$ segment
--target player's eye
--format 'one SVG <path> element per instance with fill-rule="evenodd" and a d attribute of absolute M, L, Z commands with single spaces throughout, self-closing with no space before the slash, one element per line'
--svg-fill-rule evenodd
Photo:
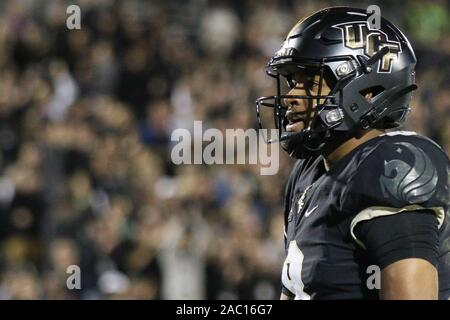
<path fill-rule="evenodd" d="M 299 89 L 306 88 L 310 90 L 311 90 L 318 86 L 319 82 L 315 80 L 315 76 L 305 76 L 295 75 L 293 76 L 287 76 L 286 79 L 287 84 L 290 89 L 299 88 Z"/>
<path fill-rule="evenodd" d="M 310 89 L 312 89 L 318 86 L 319 85 L 319 81 L 317 81 L 313 79 L 308 79 L 305 84 L 305 86 L 309 88 Z"/>

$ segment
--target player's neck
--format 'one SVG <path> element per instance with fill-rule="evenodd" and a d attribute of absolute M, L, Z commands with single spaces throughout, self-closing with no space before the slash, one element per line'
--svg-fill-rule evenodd
<path fill-rule="evenodd" d="M 353 137 L 342 144 L 328 155 L 325 155 L 325 165 L 327 172 L 335 164 L 346 155 L 351 152 L 355 148 L 371 139 L 372 139 L 385 133 L 385 132 L 377 129 L 373 129 L 363 133 L 363 134 L 357 137 Z"/>

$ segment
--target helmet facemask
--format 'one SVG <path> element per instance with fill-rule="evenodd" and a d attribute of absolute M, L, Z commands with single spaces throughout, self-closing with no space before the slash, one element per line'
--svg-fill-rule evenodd
<path fill-rule="evenodd" d="M 276 95 L 259 98 L 256 103 L 256 107 L 259 126 L 263 130 L 271 127 L 266 125 L 268 119 L 263 110 L 268 109 L 268 113 L 273 115 L 274 126 L 278 131 L 278 139 L 270 139 L 266 138 L 266 142 L 270 143 L 279 141 L 283 149 L 289 153 L 289 155 L 295 158 L 303 158 L 309 155 L 318 153 L 321 149 L 326 141 L 326 137 L 330 135 L 330 126 L 325 126 L 320 116 L 324 110 L 337 109 L 334 96 L 330 94 L 331 92 L 331 81 L 326 79 L 326 65 L 322 64 L 319 66 L 305 66 L 297 64 L 298 65 L 289 65 L 276 70 L 268 69 L 267 73 L 276 80 Z M 287 131 L 288 124 L 294 124 L 303 121 L 303 128 L 299 131 Z M 304 92 L 304 94 L 288 94 L 294 88 Z M 298 107 L 299 100 L 303 108 L 301 111 L 295 111 Z M 330 92 L 325 92 L 326 87 L 330 88 Z"/>

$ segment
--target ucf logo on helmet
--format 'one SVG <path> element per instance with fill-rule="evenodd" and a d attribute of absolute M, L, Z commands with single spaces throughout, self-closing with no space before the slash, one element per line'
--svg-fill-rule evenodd
<path fill-rule="evenodd" d="M 376 53 L 384 47 L 389 47 L 389 51 L 382 59 L 379 64 L 378 72 L 383 73 L 390 73 L 394 60 L 398 58 L 398 55 L 401 51 L 400 42 L 389 40 L 387 36 L 383 31 L 375 29 L 370 29 L 366 21 L 362 21 L 360 22 L 353 22 L 334 25 L 333 27 L 341 30 L 343 35 L 343 45 L 348 48 L 353 49 L 362 49 L 365 55 L 370 58 Z"/>

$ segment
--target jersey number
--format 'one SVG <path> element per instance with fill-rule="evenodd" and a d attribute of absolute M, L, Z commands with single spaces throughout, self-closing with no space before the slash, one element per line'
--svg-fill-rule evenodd
<path fill-rule="evenodd" d="M 298 246 L 296 241 L 294 240 L 289 243 L 288 253 L 285 261 L 283 266 L 282 277 L 282 282 L 285 287 L 295 294 L 295 300 L 310 300 L 310 296 L 304 290 L 304 284 L 301 278 L 303 259 L 304 261 L 304 255 Z"/>

